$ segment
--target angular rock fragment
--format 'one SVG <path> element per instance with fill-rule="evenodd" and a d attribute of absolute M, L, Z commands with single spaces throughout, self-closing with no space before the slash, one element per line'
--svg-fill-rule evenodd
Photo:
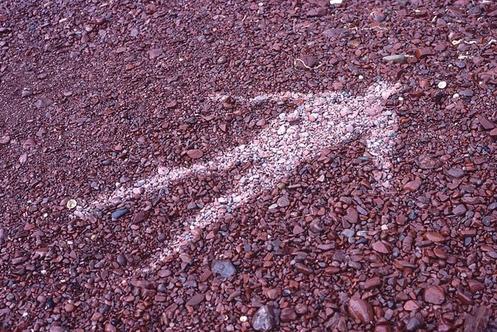
<path fill-rule="evenodd" d="M 477 118 L 481 126 L 486 130 L 491 130 L 495 128 L 496 126 L 496 124 L 492 121 L 489 120 L 489 119 L 482 115 L 478 115 Z"/>
<path fill-rule="evenodd" d="M 273 310 L 269 305 L 265 305 L 260 307 L 257 311 L 253 317 L 252 322 L 252 327 L 257 331 L 269 331 L 275 327 L 276 323 L 276 318 Z"/>
<path fill-rule="evenodd" d="M 364 300 L 359 298 L 352 298 L 349 302 L 348 309 L 351 316 L 355 319 L 364 323 L 368 323 L 373 320 L 373 312 L 372 308 L 370 304 Z"/>
<path fill-rule="evenodd" d="M 453 168 L 449 169 L 447 173 L 452 177 L 456 178 L 460 178 L 464 176 L 465 173 L 463 169 L 459 167 L 451 167 Z"/>
<path fill-rule="evenodd" d="M 162 54 L 162 49 L 160 48 L 149 49 L 148 54 L 150 59 L 154 59 L 158 57 Z"/>
<path fill-rule="evenodd" d="M 111 214 L 112 221 L 116 221 L 117 220 L 128 213 L 130 211 L 126 208 L 120 208 L 116 210 Z"/>
<path fill-rule="evenodd" d="M 404 54 L 395 54 L 393 55 L 385 56 L 384 55 L 383 60 L 387 62 L 399 63 L 403 63 L 407 62 L 407 56 Z"/>
<path fill-rule="evenodd" d="M 186 304 L 186 305 L 191 306 L 196 306 L 202 302 L 204 300 L 205 296 L 205 295 L 201 293 L 197 293 L 199 294 L 196 294 L 192 297 L 189 300 Z"/>
<path fill-rule="evenodd" d="M 203 151 L 199 149 L 192 149 L 187 151 L 186 150 L 186 154 L 192 159 L 198 159 L 202 157 L 203 155 Z"/>
<path fill-rule="evenodd" d="M 443 289 L 439 286 L 430 286 L 424 290 L 424 300 L 429 303 L 433 304 L 438 305 L 442 304 L 445 300 L 445 294 Z"/>
<path fill-rule="evenodd" d="M 422 48 L 419 48 L 415 50 L 415 55 L 417 59 L 420 59 L 428 56 L 433 55 L 435 54 L 432 48 L 426 47 Z"/>
<path fill-rule="evenodd" d="M 11 139 L 10 137 L 11 136 L 5 135 L 1 137 L 0 140 L 0 144 L 2 145 L 7 144 L 9 143 Z"/>
<path fill-rule="evenodd" d="M 285 308 L 281 310 L 280 316 L 280 320 L 283 322 L 287 322 L 295 320 L 297 317 L 297 315 L 294 309 L 292 308 Z"/>
<path fill-rule="evenodd" d="M 216 260 L 212 262 L 211 272 L 223 278 L 228 278 L 234 275 L 236 271 L 236 269 L 232 262 L 228 260 Z"/>
<path fill-rule="evenodd" d="M 410 181 L 405 184 L 403 188 L 404 188 L 404 190 L 411 192 L 418 190 L 422 183 L 420 178 L 416 176 L 415 180 Z"/>
<path fill-rule="evenodd" d="M 387 244 L 386 244 L 382 241 L 377 241 L 372 244 L 372 249 L 377 252 L 385 254 L 388 254 L 390 251 Z"/>

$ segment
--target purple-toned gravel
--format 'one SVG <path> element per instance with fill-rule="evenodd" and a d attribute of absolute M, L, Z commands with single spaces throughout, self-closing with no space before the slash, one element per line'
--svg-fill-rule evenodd
<path fill-rule="evenodd" d="M 249 1 L 244 0 L 152 1 L 6 1 L 0 2 L 0 331 L 186 331 L 497 331 L 497 2 L 485 0 L 426 1 L 420 0 L 356 1 L 293 0 Z M 171 170 L 184 170 L 183 176 L 171 176 Z M 377 86 L 393 88 L 387 94 Z"/>

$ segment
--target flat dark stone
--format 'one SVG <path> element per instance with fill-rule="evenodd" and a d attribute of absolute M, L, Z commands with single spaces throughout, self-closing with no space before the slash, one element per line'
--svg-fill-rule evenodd
<path fill-rule="evenodd" d="M 236 271 L 236 269 L 232 263 L 230 261 L 226 260 L 215 260 L 212 264 L 212 272 L 223 278 L 228 278 L 234 275 Z"/>
<path fill-rule="evenodd" d="M 111 214 L 111 217 L 113 221 L 114 221 L 120 218 L 128 213 L 130 211 L 126 208 L 121 208 L 116 210 Z"/>

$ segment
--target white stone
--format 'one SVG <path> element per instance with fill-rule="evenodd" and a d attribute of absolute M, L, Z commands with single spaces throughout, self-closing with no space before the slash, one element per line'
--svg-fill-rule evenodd
<path fill-rule="evenodd" d="M 67 201 L 66 207 L 69 209 L 74 209 L 77 205 L 77 203 L 75 199 L 71 199 Z"/>
<path fill-rule="evenodd" d="M 447 86 L 447 82 L 443 81 L 440 81 L 437 86 L 438 86 L 439 89 L 445 89 Z"/>

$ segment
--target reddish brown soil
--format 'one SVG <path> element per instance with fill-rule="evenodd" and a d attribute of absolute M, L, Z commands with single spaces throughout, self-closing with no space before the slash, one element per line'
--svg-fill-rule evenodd
<path fill-rule="evenodd" d="M 497 331 L 497 149 L 495 124 L 497 120 L 497 7 L 492 1 L 448 0 L 345 1 L 331 7 L 327 1 L 249 1 L 245 0 L 151 1 L 25 1 L 3 0 L 0 11 L 0 330 L 187 330 L 251 331 L 255 313 L 265 304 L 273 316 L 272 329 L 285 331 L 416 330 Z M 187 166 L 193 163 L 186 150 L 202 149 L 201 160 L 255 138 L 269 120 L 296 106 L 285 103 L 268 103 L 255 107 L 214 102 L 208 98 L 215 93 L 251 97 L 261 93 L 346 91 L 356 96 L 377 80 L 401 84 L 401 91 L 389 99 L 386 107 L 399 115 L 400 127 L 394 148 L 393 187 L 386 191 L 377 190 L 372 172 L 376 166 L 366 157 L 362 137 L 331 148 L 325 157 L 305 161 L 277 186 L 198 233 L 194 241 L 163 262 L 158 270 L 147 271 L 152 259 L 176 233 L 187 228 L 183 221 L 232 186 L 234 176 L 244 172 L 243 165 L 228 171 L 182 180 L 166 190 L 121 203 L 131 211 L 116 221 L 111 220 L 112 207 L 94 218 L 77 219 L 65 205 L 70 198 L 85 203 L 114 190 L 116 182 L 126 186 L 156 173 L 159 166 Z M 229 260 L 237 271 L 226 280 L 212 273 L 214 260 Z M 402 63 L 384 61 L 385 55 L 409 54 Z M 269 209 L 282 195 L 288 195 L 289 206 Z M 441 80 L 448 84 L 444 89 L 436 87 Z"/>

